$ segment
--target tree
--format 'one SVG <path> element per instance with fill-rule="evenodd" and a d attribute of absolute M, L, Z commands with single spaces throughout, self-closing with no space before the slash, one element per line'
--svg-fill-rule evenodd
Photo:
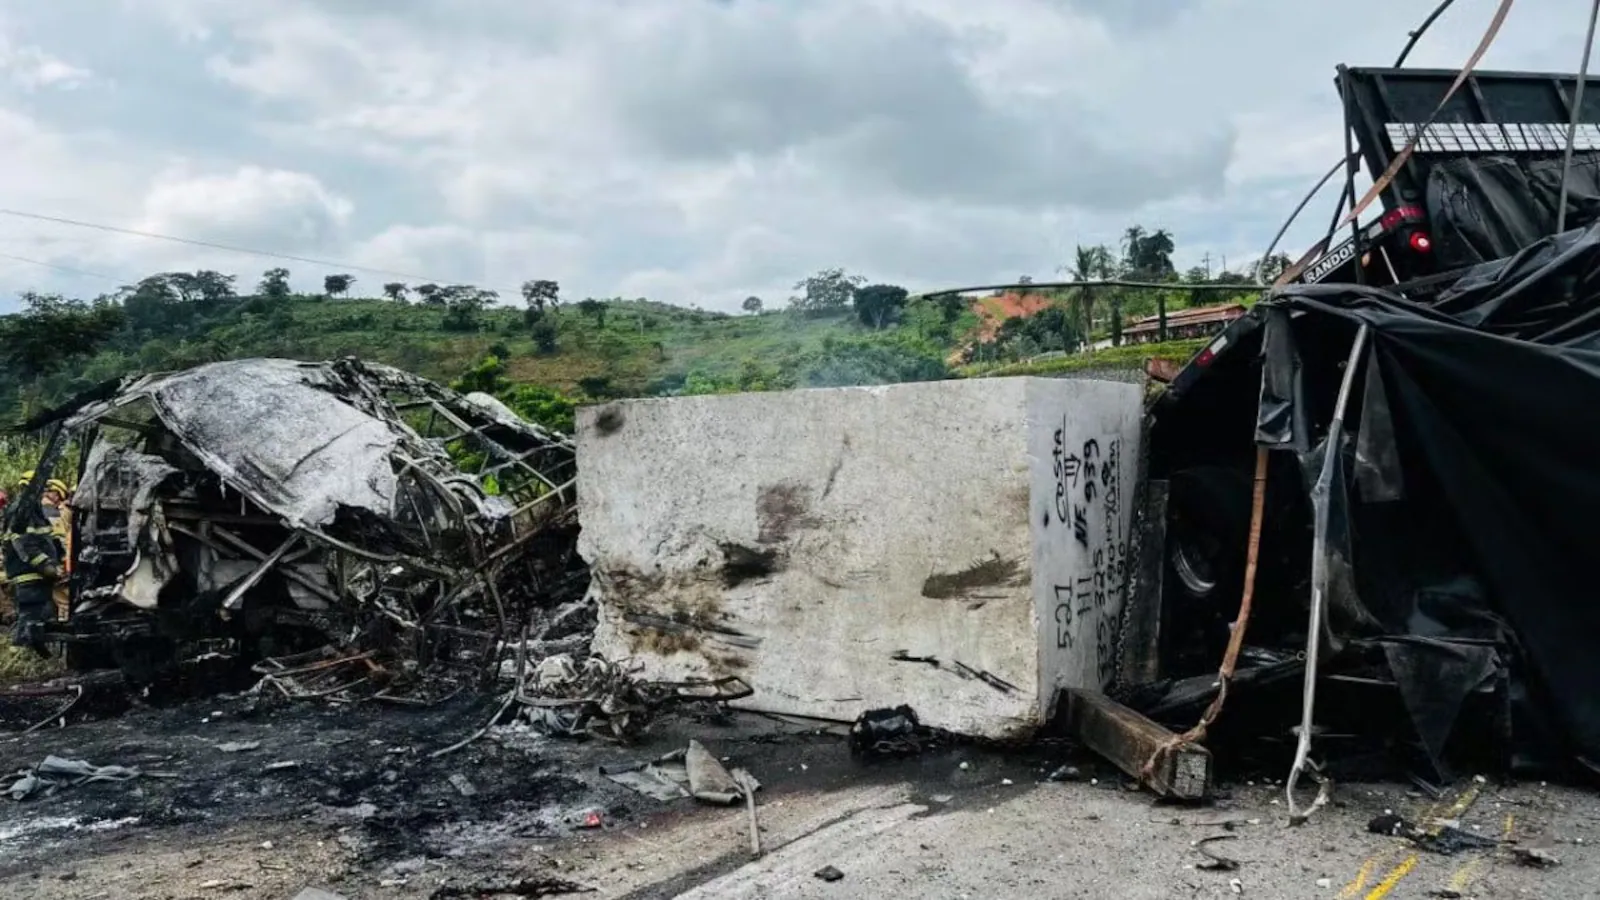
<path fill-rule="evenodd" d="M 953 325 L 968 308 L 968 300 L 960 294 L 949 293 L 940 295 L 934 299 L 940 312 L 942 320 L 946 325 Z"/>
<path fill-rule="evenodd" d="M 607 311 L 607 304 L 603 301 L 597 299 L 590 298 L 579 301 L 578 308 L 581 313 L 595 319 L 597 328 L 603 330 L 605 326 L 605 319 Z"/>
<path fill-rule="evenodd" d="M 521 287 L 521 294 L 530 310 L 537 310 L 541 315 L 548 309 L 553 309 L 559 302 L 559 283 L 552 280 L 526 280 Z"/>
<path fill-rule="evenodd" d="M 444 330 L 467 332 L 480 330 L 481 324 L 481 313 L 498 295 L 494 292 L 467 285 L 452 285 L 438 290 L 433 296 L 447 308 L 441 326 Z"/>
<path fill-rule="evenodd" d="M 530 327 L 530 333 L 538 353 L 547 355 L 555 353 L 558 348 L 558 330 L 555 324 L 549 320 L 541 319 Z"/>
<path fill-rule="evenodd" d="M 510 383 L 504 377 L 507 370 L 502 357 L 490 353 L 451 384 L 451 388 L 460 393 L 480 392 L 494 395 L 509 387 Z"/>
<path fill-rule="evenodd" d="M 209 270 L 200 270 L 193 274 L 201 302 L 209 307 L 219 307 L 238 298 L 235 286 L 236 276 Z"/>
<path fill-rule="evenodd" d="M 861 323 L 880 331 L 898 318 L 907 301 L 908 293 L 905 288 L 893 285 L 875 284 L 855 290 L 853 298 L 855 308 Z"/>
<path fill-rule="evenodd" d="M 1286 271 L 1294 264 L 1287 254 L 1277 253 L 1267 257 L 1260 265 L 1261 275 L 1266 284 L 1272 284 Z M 1251 272 L 1251 281 L 1255 273 Z"/>
<path fill-rule="evenodd" d="M 1002 351 L 1008 358 L 1019 359 L 1049 351 L 1074 351 L 1082 340 L 1076 313 L 1064 305 L 1052 304 L 1029 316 L 1010 318 L 1001 323 L 989 354 L 997 359 Z"/>
<path fill-rule="evenodd" d="M 170 291 L 176 293 L 179 302 L 188 305 L 201 314 L 208 314 L 236 297 L 234 286 L 235 276 L 208 270 L 200 270 L 193 273 L 175 272 L 153 277 L 163 279 Z"/>
<path fill-rule="evenodd" d="M 1074 281 L 1086 282 L 1106 279 L 1112 273 L 1113 267 L 1109 250 L 1103 245 L 1076 245 L 1073 263 L 1068 267 L 1070 278 Z M 1075 307 L 1082 322 L 1082 331 L 1086 338 L 1092 336 L 1093 328 L 1094 287 L 1081 286 L 1074 289 L 1069 302 Z"/>
<path fill-rule="evenodd" d="M 126 321 L 131 330 L 139 334 L 169 332 L 183 318 L 175 312 L 183 300 L 167 274 L 149 276 L 130 286 L 124 286 L 120 292 Z"/>
<path fill-rule="evenodd" d="M 355 280 L 353 276 L 346 274 L 331 274 L 324 277 L 324 292 L 329 298 L 341 296 L 348 292 Z"/>
<path fill-rule="evenodd" d="M 1146 281 L 1167 281 L 1176 277 L 1176 271 L 1171 259 L 1175 246 L 1171 234 L 1164 229 L 1148 232 L 1141 226 L 1135 225 L 1128 228 L 1124 234 L 1123 255 L 1123 270 L 1132 279 Z M 1158 321 L 1157 339 L 1164 341 L 1167 336 L 1166 291 L 1157 291 L 1155 296 Z M 1120 343 L 1120 322 L 1114 335 L 1114 343 Z"/>
<path fill-rule="evenodd" d="M 501 393 L 501 397 L 514 411 L 527 420 L 565 434 L 575 433 L 574 423 L 576 404 L 573 399 L 549 388 L 536 385 L 523 384 L 514 386 Z"/>
<path fill-rule="evenodd" d="M 276 302 L 287 300 L 291 294 L 289 283 L 290 271 L 282 267 L 266 270 L 257 288 L 257 294 L 271 301 Z"/>
<path fill-rule="evenodd" d="M 581 390 L 590 397 L 594 399 L 605 399 L 613 395 L 613 388 L 610 377 L 605 375 L 580 377 L 577 382 Z"/>
<path fill-rule="evenodd" d="M 749 296 L 742 302 L 741 307 L 745 312 L 752 314 L 758 314 L 762 311 L 763 303 L 759 297 L 755 296 Z"/>
<path fill-rule="evenodd" d="M 842 267 L 823 270 L 796 283 L 794 289 L 801 292 L 800 296 L 791 298 L 790 303 L 793 308 L 810 315 L 823 315 L 840 312 L 849 307 L 857 290 L 865 283 L 865 277 L 848 275 Z"/>
<path fill-rule="evenodd" d="M 406 296 L 409 290 L 407 285 L 402 282 L 388 282 L 383 287 L 383 292 L 391 301 L 398 302 L 404 302 Z"/>
<path fill-rule="evenodd" d="M 1137 280 L 1156 281 L 1168 280 L 1176 275 L 1171 256 L 1175 249 L 1174 241 L 1170 233 L 1163 228 L 1149 233 L 1142 226 L 1134 225 L 1125 230 L 1123 246 L 1124 273 Z"/>
<path fill-rule="evenodd" d="M 438 284 L 429 283 L 418 286 L 415 291 L 425 305 L 445 305 L 446 299 L 440 294 L 443 290 Z"/>
<path fill-rule="evenodd" d="M 521 287 L 521 294 L 527 305 L 523 316 L 525 326 L 532 330 L 540 324 L 548 310 L 554 310 L 559 301 L 559 283 L 549 280 L 526 280 Z"/>
<path fill-rule="evenodd" d="M 24 312 L 0 319 L 0 357 L 9 373 L 26 378 L 35 378 L 59 371 L 72 361 L 94 353 L 123 326 L 126 314 L 123 309 L 108 299 L 97 300 L 93 305 L 58 295 L 27 292 L 21 295 Z"/>

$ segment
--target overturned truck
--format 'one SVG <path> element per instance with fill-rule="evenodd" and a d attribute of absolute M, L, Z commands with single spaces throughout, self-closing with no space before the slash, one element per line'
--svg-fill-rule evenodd
<path fill-rule="evenodd" d="M 1328 250 L 1334 230 L 1247 315 L 1233 322 L 1174 377 L 1152 409 L 1150 479 L 1169 485 L 1162 611 L 1164 681 L 1133 691 L 1129 702 L 1162 721 L 1189 723 L 1217 693 L 1216 662 L 1242 634 L 1230 718 L 1256 748 L 1297 755 L 1293 773 L 1307 770 L 1312 737 L 1331 759 L 1399 755 L 1413 771 L 1437 781 L 1473 767 L 1600 772 L 1600 717 L 1588 695 L 1599 674 L 1591 647 L 1600 625 L 1592 609 L 1589 512 L 1596 497 L 1593 430 L 1583 427 L 1600 368 L 1600 107 L 1572 75 L 1345 68 L 1338 78 L 1351 133 L 1375 183 L 1379 218 Z"/>
<path fill-rule="evenodd" d="M 49 627 L 75 668 L 119 667 L 136 679 L 153 678 L 181 661 L 221 656 L 247 662 L 268 673 L 327 663 L 326 656 L 360 661 L 358 677 L 379 691 L 396 691 L 423 667 L 491 658 L 490 649 L 553 598 L 582 591 L 587 577 L 574 551 L 577 524 L 573 504 L 575 461 L 570 440 L 520 418 L 488 395 L 463 395 L 397 369 L 351 359 L 322 363 L 250 358 L 103 385 L 26 424 L 52 432 L 35 477 L 41 485 L 71 445 L 80 453 L 70 548 L 70 617 Z"/>

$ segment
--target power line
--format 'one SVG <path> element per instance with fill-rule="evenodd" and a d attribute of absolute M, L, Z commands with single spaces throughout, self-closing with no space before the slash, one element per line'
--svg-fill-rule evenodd
<path fill-rule="evenodd" d="M 68 274 L 99 279 L 115 283 L 123 282 L 125 280 L 108 275 L 75 268 L 26 257 L 5 253 L 0 253 L 0 259 L 11 260 L 51 269 Z"/>
<path fill-rule="evenodd" d="M 1194 292 L 1260 293 L 1262 286 L 1257 284 L 1157 282 L 1118 279 L 1045 282 L 1011 283 L 946 289 L 918 294 L 913 297 L 925 299 L 965 293 L 1014 289 L 1053 289 L 1118 287 Z"/>
<path fill-rule="evenodd" d="M 419 275 L 297 255 L 260 250 L 109 225 L 12 209 L 0 208 L 1 215 L 92 229 L 106 232 L 188 245 L 210 249 L 315 265 L 338 270 L 345 270 L 427 283 L 439 281 Z"/>

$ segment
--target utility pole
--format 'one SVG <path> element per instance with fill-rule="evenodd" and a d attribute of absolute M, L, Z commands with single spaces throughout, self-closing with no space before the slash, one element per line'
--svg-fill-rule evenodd
<path fill-rule="evenodd" d="M 1209 251 L 1204 254 L 1202 259 L 1207 280 L 1209 280 L 1212 274 L 1211 269 L 1211 255 Z"/>

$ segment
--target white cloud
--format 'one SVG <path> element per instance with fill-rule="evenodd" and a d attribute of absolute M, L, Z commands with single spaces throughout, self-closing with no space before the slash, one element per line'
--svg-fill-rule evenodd
<path fill-rule="evenodd" d="M 92 74 L 88 70 L 47 55 L 35 48 L 20 48 L 12 53 L 6 61 L 6 67 L 17 82 L 24 87 L 30 89 L 54 88 L 69 89 L 79 87 L 89 80 Z"/>
<path fill-rule="evenodd" d="M 246 165 L 226 173 L 198 174 L 175 168 L 161 174 L 145 196 L 137 228 L 142 231 L 174 235 L 204 234 L 209 241 L 252 247 L 269 247 L 280 252 L 303 252 L 330 246 L 343 246 L 344 230 L 354 208 L 349 200 L 330 191 L 313 175 Z"/>
<path fill-rule="evenodd" d="M 84 86 L 94 75 L 90 70 L 57 57 L 37 46 L 17 43 L 4 33 L 0 33 L 0 69 L 12 84 L 28 92 L 50 89 L 69 90 Z"/>
<path fill-rule="evenodd" d="M 1260 0 L 813 0 L 694 0 L 680 3 L 610 0 L 123 0 L 89 23 L 22 0 L 0 0 L 0 174 L 4 203 L 41 212 L 507 289 L 530 277 L 557 277 L 568 295 L 637 296 L 730 309 L 751 292 L 776 301 L 805 273 L 836 264 L 918 288 L 1050 274 L 1076 243 L 1111 241 L 1131 222 L 1174 229 L 1186 264 L 1204 253 L 1236 259 L 1264 243 L 1300 194 L 1341 152 L 1334 65 L 1386 65 L 1430 4 L 1364 0 L 1329 5 Z M 0 223 L 0 251 L 123 276 L 203 262 L 255 275 L 269 261 L 9 219 Z M 1485 66 L 1546 69 L 1576 66 L 1581 16 L 1550 0 L 1519 2 Z M 1459 2 L 1417 48 L 1413 64 L 1454 67 L 1468 56 L 1495 4 Z M 89 293 L 93 286 L 0 260 L 0 289 L 46 282 Z M 1327 219 L 1319 205 L 1287 243 L 1295 253 Z M 39 106 L 37 91 L 78 84 L 94 89 L 55 93 Z M 320 280 L 316 266 L 290 264 L 300 278 Z"/>

